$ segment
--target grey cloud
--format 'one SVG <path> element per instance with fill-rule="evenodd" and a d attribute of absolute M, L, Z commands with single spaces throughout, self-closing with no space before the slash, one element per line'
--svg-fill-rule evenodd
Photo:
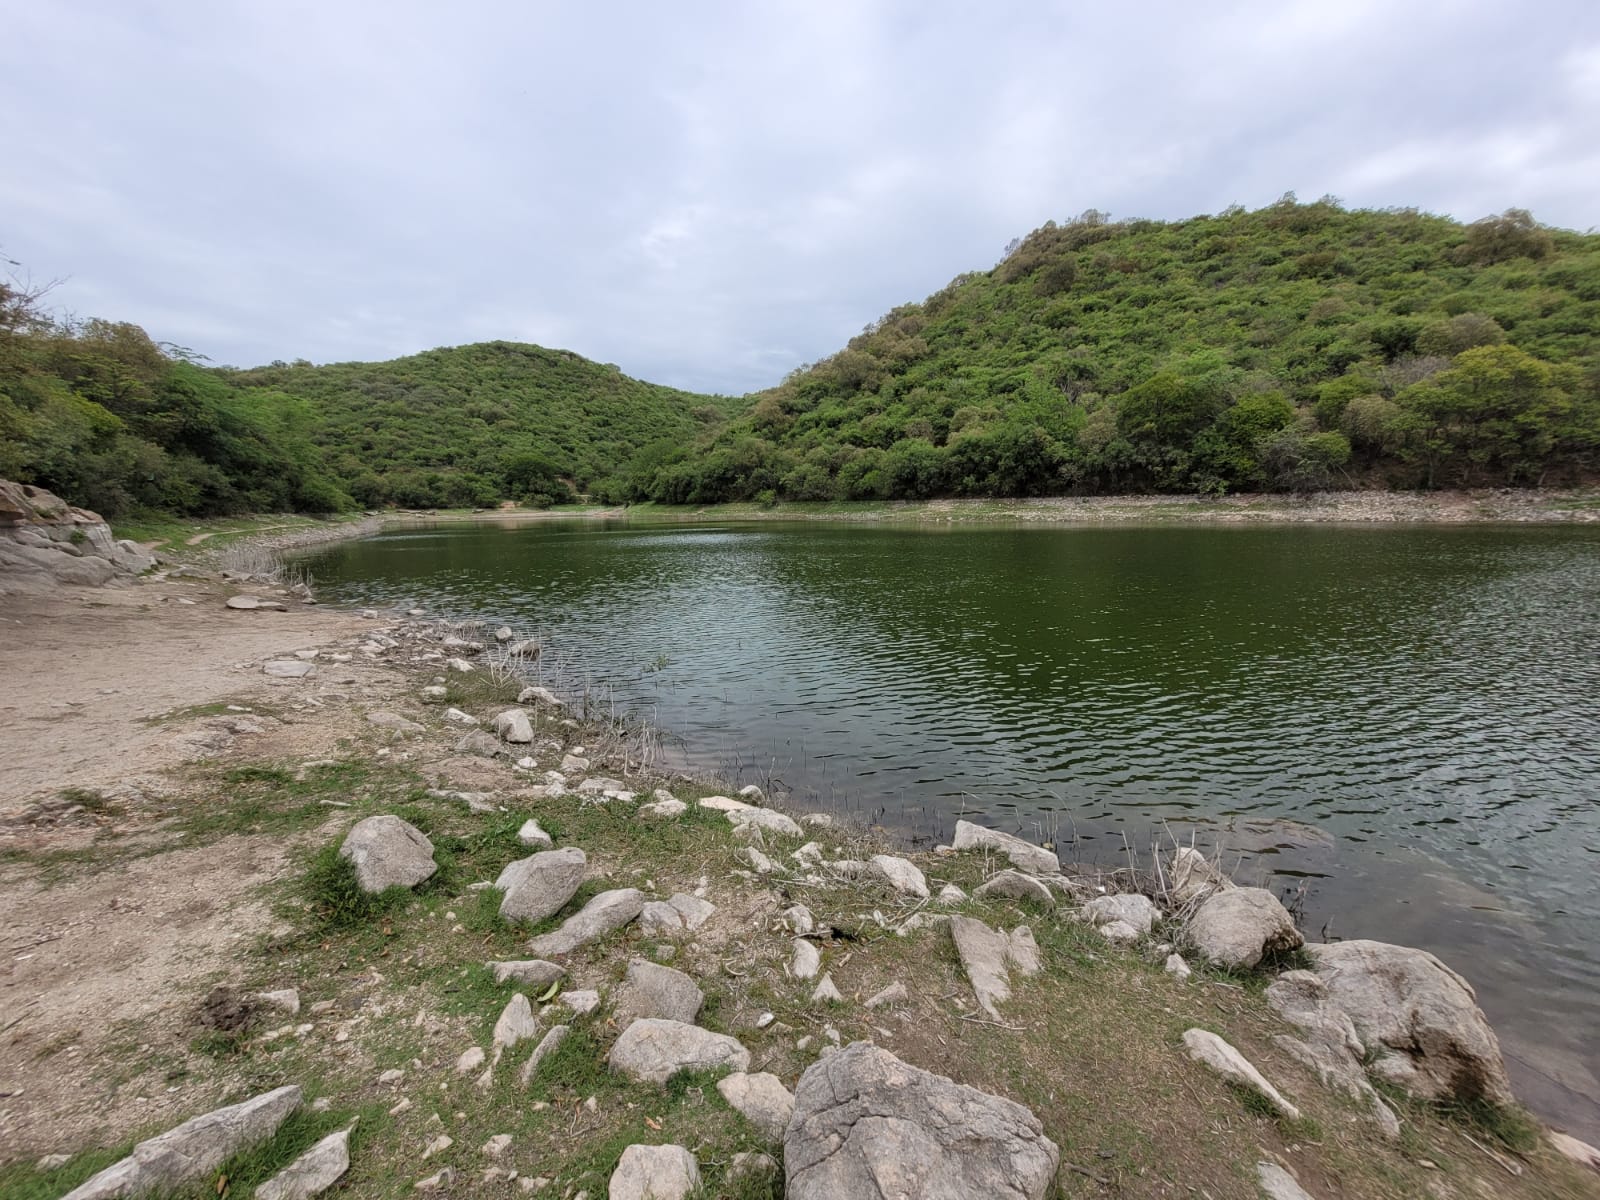
<path fill-rule="evenodd" d="M 1516 204 L 1564 227 L 1590 227 L 1600 187 L 1600 10 L 1581 0 L 1553 0 L 1536 13 L 1480 0 L 1410 4 L 1254 2 L 1229 6 L 815 2 L 756 5 L 593 6 L 468 3 L 42 5 L 0 0 L 0 131 L 7 167 L 0 175 L 0 247 L 41 275 L 70 275 L 55 300 L 80 313 L 128 319 L 221 361 L 378 358 L 497 336 L 564 346 L 644 378 L 702 390 L 750 391 L 836 349 L 872 317 L 993 262 L 1009 238 L 1090 207 L 1166 219 L 1330 191 L 1354 206 L 1410 205 L 1471 219 Z"/>

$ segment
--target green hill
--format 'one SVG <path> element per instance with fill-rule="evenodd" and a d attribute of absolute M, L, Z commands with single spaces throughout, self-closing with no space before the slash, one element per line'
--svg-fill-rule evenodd
<path fill-rule="evenodd" d="M 503 341 L 436 350 L 383 363 L 293 364 L 221 373 L 240 390 L 291 395 L 308 403 L 318 416 L 312 435 L 333 474 L 360 504 L 426 507 L 490 504 L 505 497 L 538 503 L 571 499 L 575 491 L 608 497 L 620 489 L 612 481 L 642 449 L 654 443 L 689 444 L 723 421 L 737 400 L 683 392 L 629 378 L 613 367 L 596 363 L 570 352 Z"/>
<path fill-rule="evenodd" d="M 961 276 L 926 301 L 894 309 L 839 351 L 756 397 L 749 413 L 694 449 L 646 454 L 629 475 L 631 497 L 669 502 L 1125 492 L 1531 484 L 1592 477 L 1600 460 L 1600 237 L 1539 227 L 1522 211 L 1468 225 L 1414 211 L 1346 211 L 1330 200 L 1302 205 L 1288 197 L 1271 207 L 1174 222 L 1108 220 L 1093 211 L 1063 225 L 1049 223 L 1012 245 L 995 269 Z"/>
<path fill-rule="evenodd" d="M 646 384 L 568 352 L 501 342 L 438 350 L 379 364 L 280 364 L 249 370 L 204 368 L 179 348 L 156 345 L 138 325 L 103 321 L 57 321 L 42 313 L 38 296 L 0 280 L 0 477 L 43 485 L 72 502 L 113 517 L 142 510 L 207 515 L 252 511 L 325 511 L 391 504 L 413 507 L 487 505 L 506 498 L 542 505 L 591 491 L 604 499 L 621 494 L 624 467 L 648 445 L 690 445 L 716 427 L 738 401 Z"/>

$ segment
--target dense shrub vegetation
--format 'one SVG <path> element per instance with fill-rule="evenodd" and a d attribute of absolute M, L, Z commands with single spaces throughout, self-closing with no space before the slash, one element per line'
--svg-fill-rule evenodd
<path fill-rule="evenodd" d="M 1303 205 L 1288 197 L 1271 207 L 1175 222 L 1111 221 L 1095 211 L 1018 239 L 992 271 L 963 275 L 924 302 L 897 307 L 834 355 L 741 402 L 642 383 L 570 353 L 502 342 L 437 350 L 381 364 L 282 364 L 246 370 L 206 368 L 127 323 L 52 321 L 25 288 L 0 283 L 0 476 L 35 482 L 110 515 L 142 508 L 197 514 L 259 510 L 488 505 L 504 498 L 541 505 L 588 497 L 677 503 L 1032 495 L 1104 492 L 1523 485 L 1593 479 L 1600 463 L 1600 237 L 1544 228 L 1518 210 L 1467 225 L 1414 211 L 1346 211 L 1331 199 Z"/>
<path fill-rule="evenodd" d="M 695 449 L 657 447 L 634 462 L 629 496 L 666 502 L 857 499 L 1110 492 L 1519 485 L 1590 478 L 1600 461 L 1600 236 L 1545 229 L 1520 210 L 1468 225 L 1412 211 L 1346 211 L 1330 200 L 1301 205 L 1288 197 L 1269 208 L 1175 222 L 1111 221 L 1092 211 L 1064 225 L 1049 223 L 1014 244 L 993 271 L 960 276 L 925 302 L 896 308 L 835 354 L 755 397 L 749 413 Z"/>

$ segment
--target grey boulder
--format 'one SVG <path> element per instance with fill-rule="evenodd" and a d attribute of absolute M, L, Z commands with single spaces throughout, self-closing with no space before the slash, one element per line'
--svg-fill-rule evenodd
<path fill-rule="evenodd" d="M 519 744 L 531 743 L 534 738 L 533 728 L 526 712 L 521 709 L 509 709 L 498 714 L 494 719 L 494 727 L 498 736 L 508 743 Z"/>
<path fill-rule="evenodd" d="M 632 1021 L 643 1018 L 659 1018 L 693 1024 L 704 1002 L 703 992 L 689 976 L 678 970 L 637 958 L 630 961 L 625 977 L 614 994 L 614 1014 L 618 1026 L 625 1029 Z"/>
<path fill-rule="evenodd" d="M 135 1146 L 130 1155 L 98 1173 L 66 1195 L 62 1200 L 103 1200 L 174 1192 L 190 1183 L 201 1180 L 234 1155 L 269 1141 L 284 1121 L 299 1107 L 303 1096 L 298 1086 L 285 1086 L 195 1118 Z"/>
<path fill-rule="evenodd" d="M 681 1071 L 726 1068 L 743 1072 L 750 1064 L 750 1052 L 736 1039 L 681 1022 L 655 1018 L 642 1018 L 631 1023 L 616 1041 L 608 1057 L 608 1064 L 612 1069 L 637 1080 L 663 1083 Z"/>
<path fill-rule="evenodd" d="M 644 894 L 637 889 L 627 888 L 607 891 L 595 895 L 581 910 L 570 917 L 556 930 L 530 940 L 527 947 L 531 953 L 540 956 L 565 954 L 623 927 L 639 916 L 645 903 Z"/>
<path fill-rule="evenodd" d="M 511 961 L 493 961 L 486 964 L 492 972 L 497 985 L 512 982 L 534 989 L 546 989 L 565 975 L 565 969 L 559 965 L 543 960 L 534 959 Z"/>
<path fill-rule="evenodd" d="M 511 863 L 502 871 L 494 885 L 504 893 L 499 912 L 504 919 L 532 922 L 541 921 L 557 912 L 570 901 L 583 881 L 587 860 L 583 851 L 574 846 L 540 852 Z"/>
<path fill-rule="evenodd" d="M 1308 946 L 1316 974 L 1326 987 L 1328 1002 L 1348 1015 L 1368 1051 L 1382 1055 L 1371 1069 L 1411 1092 L 1430 1099 L 1483 1099 L 1500 1105 L 1514 1102 L 1498 1039 L 1478 1006 L 1472 986 L 1433 955 L 1421 950 L 1365 940 Z"/>
<path fill-rule="evenodd" d="M 377 893 L 394 886 L 413 887 L 432 876 L 437 869 L 431 842 L 421 831 L 397 816 L 385 814 L 363 819 L 352 828 L 341 845 L 339 855 L 352 861 L 360 887 L 366 892 Z"/>
<path fill-rule="evenodd" d="M 995 897 L 1030 901 L 1051 909 L 1056 905 L 1053 893 L 1035 877 L 1015 870 L 1006 870 L 997 874 L 976 889 L 974 895 L 981 898 Z"/>
<path fill-rule="evenodd" d="M 1232 888 L 1214 893 L 1202 902 L 1190 920 L 1188 937 L 1201 957 L 1214 964 L 1231 969 L 1246 969 L 1256 967 L 1268 954 L 1296 949 L 1304 944 L 1304 939 L 1296 928 L 1292 917 L 1272 893 L 1262 888 Z"/>
<path fill-rule="evenodd" d="M 880 1200 L 884 1197 L 916 1197 L 920 1200 L 1044 1200 L 1054 1186 L 1060 1153 L 1035 1116 L 1023 1106 L 911 1066 L 872 1044 L 858 1042 L 811 1065 L 799 1082 L 795 1096 L 795 1111 L 784 1138 L 787 1200 Z"/>

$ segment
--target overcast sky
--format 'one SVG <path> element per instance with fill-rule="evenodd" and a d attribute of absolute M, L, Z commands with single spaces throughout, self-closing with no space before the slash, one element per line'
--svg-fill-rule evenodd
<path fill-rule="evenodd" d="M 432 347 L 501 338 L 569 348 L 643 378 L 704 391 L 748 392 L 828 353 L 892 305 L 925 297 L 960 272 L 992 266 L 1008 239 L 1093 206 L 1117 215 L 1169 218 L 1332 193 L 1351 206 L 1412 206 L 1469 219 L 1519 205 L 1547 223 L 1587 230 L 1600 220 L 1600 1 L 1376 0 L 1103 3 L 781 2 L 554 4 L 533 2 L 0 0 L 0 250 L 40 279 L 63 278 L 51 301 L 78 315 L 125 319 L 226 364 L 387 358 Z"/>

